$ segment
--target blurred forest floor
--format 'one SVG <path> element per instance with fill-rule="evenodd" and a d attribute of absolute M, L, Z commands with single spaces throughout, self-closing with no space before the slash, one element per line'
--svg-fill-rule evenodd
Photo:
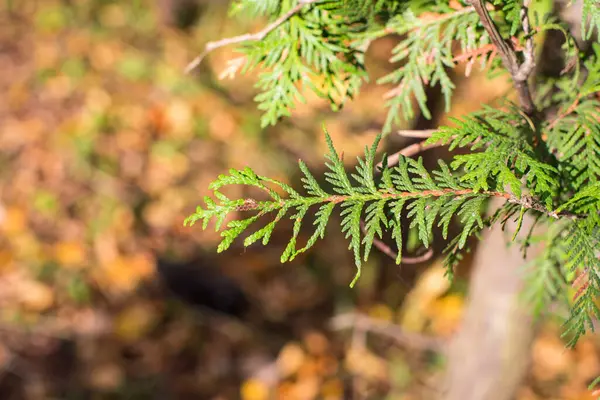
<path fill-rule="evenodd" d="M 443 347 L 460 322 L 466 279 L 449 284 L 438 259 L 399 268 L 381 254 L 372 256 L 356 289 L 347 288 L 355 268 L 342 236 L 333 229 L 311 253 L 283 266 L 278 260 L 292 226 L 287 226 L 268 247 L 235 248 L 217 257 L 218 232 L 182 227 L 183 220 L 208 192 L 208 183 L 229 168 L 251 166 L 259 173 L 297 184 L 296 160 L 301 157 L 317 174 L 322 168 L 325 145 L 320 125 L 324 122 L 349 165 L 378 132 L 384 117 L 381 98 L 386 89 L 370 85 L 340 113 L 333 113 L 323 101 L 312 97 L 278 126 L 260 130 L 260 115 L 253 102 L 253 75 L 221 80 L 217 77 L 235 55 L 230 48 L 212 54 L 192 77 L 181 71 L 206 41 L 258 29 L 264 22 L 228 20 L 225 2 L 202 2 L 197 23 L 186 32 L 165 24 L 165 15 L 155 0 L 1 1 L 0 21 L 0 399 L 96 398 L 155 399 L 268 399 L 270 390 L 278 399 L 432 399 L 439 391 L 444 362 Z M 545 322 L 532 349 L 531 371 L 517 399 L 592 399 L 585 386 L 600 373 L 599 342 L 595 337 L 584 337 L 573 351 L 564 350 L 558 321 Z M 156 269 L 157 259 L 195 260 L 198 280 L 217 270 L 234 280 L 250 300 L 251 312 L 240 319 L 180 302 L 161 286 Z M 461 116 L 506 90 L 482 76 L 460 81 L 451 113 Z M 368 54 L 371 77 L 381 76 L 388 67 L 385 57 L 395 40 L 389 38 L 375 44 Z M 389 137 L 386 146 L 393 152 L 405 143 L 401 137 Z M 364 317 L 354 321 L 353 311 Z"/>

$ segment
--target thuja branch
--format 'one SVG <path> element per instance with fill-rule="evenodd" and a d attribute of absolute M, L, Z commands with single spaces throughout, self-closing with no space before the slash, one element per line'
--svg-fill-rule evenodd
<path fill-rule="evenodd" d="M 185 221 L 189 226 L 201 220 L 205 230 L 211 220 L 215 220 L 216 230 L 220 229 L 228 215 L 239 212 L 254 212 L 249 218 L 229 222 L 221 234 L 222 239 L 217 251 L 224 251 L 263 216 L 274 215 L 270 222 L 251 233 L 244 239 L 244 245 L 248 246 L 258 241 L 267 244 L 278 222 L 287 217 L 293 221 L 293 234 L 281 258 L 282 262 L 289 261 L 313 246 L 319 238 L 323 238 L 326 227 L 335 207 L 341 206 L 341 230 L 350 241 L 349 249 L 353 250 L 357 272 L 353 284 L 360 275 L 362 262 L 367 260 L 370 250 L 383 235 L 384 230 L 390 231 L 398 250 L 396 262 L 402 261 L 402 218 L 408 218 L 411 228 L 415 228 L 424 247 L 430 248 L 430 236 L 436 220 L 443 237 L 447 238 L 450 222 L 456 215 L 463 226 L 462 231 L 457 237 L 455 248 L 461 251 L 470 235 L 484 227 L 482 212 L 485 200 L 495 196 L 521 206 L 521 215 L 528 210 L 542 213 L 554 219 L 564 218 L 575 219 L 580 217 L 570 213 L 567 208 L 551 211 L 547 206 L 531 196 L 514 194 L 498 189 L 519 184 L 520 178 L 513 176 L 505 168 L 494 169 L 501 159 L 491 161 L 492 167 L 483 175 L 473 175 L 467 166 L 464 175 L 453 173 L 443 161 L 439 161 L 439 169 L 430 171 L 425 168 L 421 157 L 417 160 L 398 155 L 398 166 L 389 169 L 386 156 L 382 164 L 380 181 L 376 183 L 374 172 L 376 150 L 381 137 L 379 136 L 370 148 L 366 148 L 364 158 L 359 158 L 355 173 L 348 175 L 343 162 L 334 147 L 330 137 L 326 134 L 329 151 L 325 180 L 332 185 L 332 191 L 324 191 L 303 162 L 299 162 L 307 195 L 303 195 L 284 183 L 257 174 L 249 168 L 242 170 L 230 170 L 230 175 L 221 175 L 210 186 L 219 202 L 205 196 L 205 207 L 200 207 Z M 251 198 L 231 200 L 219 190 L 227 185 L 243 185 L 255 187 L 266 193 L 272 199 L 260 201 Z M 312 208 L 317 209 L 313 224 L 314 231 L 303 247 L 297 249 L 297 243 L 304 219 Z M 545 188 L 543 166 L 532 164 L 528 180 L 534 178 Z M 444 130 L 439 136 L 459 140 L 454 131 Z M 482 182 L 496 180 L 493 186 L 482 186 Z M 461 168 L 465 161 L 459 161 L 454 168 Z M 515 157 L 508 155 L 506 162 Z M 351 179 L 359 185 L 352 184 Z"/>
<path fill-rule="evenodd" d="M 447 189 L 439 190 L 425 190 L 418 192 L 402 192 L 388 193 L 381 191 L 375 194 L 329 195 L 322 197 L 305 197 L 298 199 L 280 199 L 277 201 L 258 201 L 252 198 L 244 199 L 241 203 L 237 202 L 230 203 L 230 211 L 258 211 L 259 216 L 282 209 L 287 209 L 303 205 L 312 206 L 325 203 L 330 203 L 334 205 L 347 203 L 365 203 L 380 200 L 389 201 L 397 199 L 437 198 L 449 196 L 456 198 L 473 195 L 484 196 L 489 198 L 494 197 L 506 199 L 510 203 L 517 204 L 528 210 L 537 211 L 555 219 L 563 218 L 572 219 L 584 218 L 586 216 L 563 211 L 558 212 L 549 210 L 540 202 L 533 197 L 529 196 L 523 196 L 519 198 L 509 193 L 494 191 L 476 191 L 472 189 L 463 189 L 459 190 Z"/>
<path fill-rule="evenodd" d="M 287 21 L 293 16 L 298 13 L 307 5 L 314 4 L 323 0 L 298 0 L 298 4 L 258 32 L 252 34 L 248 33 L 233 37 L 222 39 L 218 41 L 209 42 L 205 45 L 205 49 L 193 60 L 185 67 L 185 73 L 188 74 L 200 65 L 204 58 L 210 53 L 218 48 L 250 41 L 259 41 L 265 38 L 270 33 Z"/>

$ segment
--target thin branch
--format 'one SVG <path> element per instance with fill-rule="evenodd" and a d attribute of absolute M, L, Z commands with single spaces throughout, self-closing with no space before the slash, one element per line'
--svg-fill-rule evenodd
<path fill-rule="evenodd" d="M 416 264 L 421 263 L 427 261 L 432 258 L 433 254 L 433 249 L 429 248 L 425 253 L 419 256 L 404 256 L 400 259 L 402 264 Z M 392 250 L 392 248 L 382 241 L 375 237 L 373 239 L 373 245 L 380 251 L 391 259 L 396 260 L 398 255 L 396 251 Z M 364 221 L 361 220 L 360 225 L 363 234 L 367 233 L 366 227 Z"/>
<path fill-rule="evenodd" d="M 479 194 L 491 197 L 503 198 L 512 203 L 520 205 L 526 209 L 540 212 L 554 219 L 566 218 L 573 220 L 588 217 L 585 215 L 581 215 L 566 211 L 550 211 L 546 209 L 545 205 L 533 197 L 524 195 L 520 199 L 513 194 L 495 191 L 476 191 L 472 189 L 439 189 L 437 190 L 424 190 L 417 192 L 380 192 L 376 194 L 331 195 L 324 197 L 314 197 L 312 204 L 323 203 L 332 203 L 337 204 L 353 200 L 358 198 L 362 201 L 369 201 L 385 199 L 413 198 L 422 197 L 440 197 L 449 195 L 460 196 L 474 194 Z M 246 199 L 243 205 L 237 207 L 236 211 L 249 211 L 258 210 L 262 213 L 271 212 L 274 208 L 265 211 L 264 204 L 258 202 L 253 199 Z M 277 202 L 275 208 L 282 207 L 286 203 L 282 200 Z"/>
<path fill-rule="evenodd" d="M 354 328 L 358 326 L 362 329 L 392 339 L 401 345 L 414 349 L 421 350 L 427 350 L 441 352 L 445 350 L 445 342 L 441 339 L 407 331 L 397 325 L 384 321 L 379 320 L 363 315 L 356 313 L 347 313 L 336 316 L 330 320 L 330 327 L 335 330 L 341 330 L 350 328 Z"/>
<path fill-rule="evenodd" d="M 397 164 L 400 156 L 411 157 L 421 152 L 434 148 L 439 147 L 444 145 L 439 142 L 428 144 L 426 144 L 424 140 L 410 145 L 395 153 L 388 157 L 388 167 L 391 167 Z M 376 168 L 381 168 L 383 164 L 379 163 Z"/>
<path fill-rule="evenodd" d="M 403 256 L 401 262 L 404 264 L 417 264 L 425 262 L 429 260 L 433 257 L 434 251 L 433 253 L 433 248 L 428 248 L 426 252 L 419 256 L 411 256 L 409 257 Z"/>
<path fill-rule="evenodd" d="M 525 62 L 520 66 L 516 53 L 513 48 L 502 38 L 485 5 L 485 0 L 466 0 L 472 5 L 479 16 L 481 22 L 500 55 L 504 65 L 511 75 L 519 97 L 520 103 L 525 112 L 530 115 L 536 113 L 536 108 L 532 98 L 527 79 L 534 66 L 533 53 L 533 39 L 531 35 L 527 13 L 527 8 L 528 0 L 525 1 L 521 11 L 523 27 L 528 35 L 525 52 Z"/>
<path fill-rule="evenodd" d="M 401 130 L 397 131 L 397 134 L 404 137 L 421 138 L 428 138 L 432 136 L 436 131 L 435 129 L 428 129 L 424 130 Z"/>
<path fill-rule="evenodd" d="M 287 12 L 268 25 L 260 31 L 253 34 L 248 33 L 241 35 L 207 43 L 203 52 L 188 64 L 185 69 L 185 73 L 188 74 L 193 70 L 200 65 L 203 60 L 208 54 L 217 49 L 226 46 L 251 41 L 259 41 L 263 39 L 271 32 L 279 27 L 293 16 L 301 11 L 304 6 L 316 3 L 323 0 L 298 0 L 298 4 Z"/>

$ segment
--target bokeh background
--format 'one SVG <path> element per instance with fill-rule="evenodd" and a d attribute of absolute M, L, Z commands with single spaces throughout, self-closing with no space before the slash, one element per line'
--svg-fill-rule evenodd
<path fill-rule="evenodd" d="M 281 226 L 270 246 L 244 249 L 239 243 L 223 255 L 216 255 L 219 233 L 183 227 L 183 220 L 208 192 L 208 185 L 220 172 L 250 166 L 261 174 L 298 185 L 297 159 L 302 158 L 317 175 L 322 170 L 325 145 L 320 125 L 324 122 L 349 166 L 381 129 L 385 115 L 381 98 L 387 89 L 370 84 L 341 112 L 334 114 L 322 100 L 311 96 L 278 126 L 260 129 L 260 113 L 252 102 L 254 76 L 218 77 L 236 55 L 230 47 L 212 53 L 194 74 L 185 75 L 182 70 L 207 41 L 260 29 L 265 21 L 228 18 L 228 1 L 190 0 L 1 0 L 0 5 L 0 399 L 350 399 L 432 399 L 440 393 L 444 366 L 443 347 L 460 323 L 471 264 L 466 258 L 453 285 L 447 281 L 438 255 L 424 262 L 400 267 L 375 251 L 355 289 L 347 288 L 355 272 L 346 241 L 333 227 L 313 251 L 286 265 L 278 262 L 292 226 Z M 598 339 L 585 336 L 573 351 L 566 351 L 560 337 L 560 320 L 542 323 L 531 351 L 531 369 L 517 399 L 592 399 L 586 386 L 600 371 Z M 507 93 L 507 83 L 476 75 L 467 80 L 459 76 L 451 115 L 442 113 L 438 103 L 435 121 L 412 120 L 406 128 L 431 128 Z M 372 82 L 391 68 L 386 59 L 397 38 L 386 38 L 373 44 L 366 58 Z M 390 136 L 385 145 L 390 152 L 409 144 L 405 138 Z M 408 254 L 423 253 L 409 239 Z M 244 196 L 243 188 L 231 188 L 230 194 Z M 445 156 L 439 152 L 427 152 L 428 157 Z"/>

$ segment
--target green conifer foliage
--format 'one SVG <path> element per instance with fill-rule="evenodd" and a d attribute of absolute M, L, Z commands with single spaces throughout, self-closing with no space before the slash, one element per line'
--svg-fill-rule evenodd
<path fill-rule="evenodd" d="M 256 35 L 230 39 L 208 46 L 202 57 L 215 47 L 236 43 L 245 58 L 243 71 L 260 68 L 256 101 L 263 112 L 262 126 L 273 124 L 293 112 L 294 105 L 308 89 L 329 100 L 335 110 L 357 95 L 365 78 L 364 53 L 374 39 L 395 33 L 402 39 L 389 56 L 401 65 L 378 83 L 395 85 L 386 98 L 388 117 L 382 136 L 389 132 L 399 121 L 413 118 L 415 102 L 423 116 L 431 117 L 426 104 L 426 86 L 439 85 L 449 108 L 454 87 L 449 71 L 462 61 L 488 69 L 490 74 L 505 74 L 513 83 L 521 103 L 488 107 L 454 121 L 452 127 L 439 127 L 425 144 L 467 149 L 447 163 L 440 160 L 436 169 L 426 169 L 421 158 L 398 157 L 393 166 L 384 154 L 381 168 L 375 168 L 381 134 L 357 161 L 355 170 L 348 173 L 329 135 L 325 132 L 329 151 L 325 158 L 327 191 L 300 160 L 303 188 L 295 188 L 256 173 L 249 167 L 220 176 L 209 186 L 214 192 L 185 222 L 189 225 L 200 222 L 205 230 L 212 220 L 223 237 L 217 251 L 224 251 L 241 235 L 245 247 L 259 241 L 266 246 L 278 222 L 285 218 L 293 220 L 293 233 L 280 259 L 288 262 L 323 238 L 331 216 L 339 212 L 342 231 L 353 254 L 357 271 L 351 286 L 356 282 L 375 242 L 387 235 L 397 242 L 399 264 L 405 235 L 401 219 L 406 217 L 424 247 L 431 246 L 432 231 L 439 229 L 449 241 L 446 260 L 449 274 L 467 246 L 467 240 L 488 226 L 516 218 L 519 231 L 524 215 L 531 215 L 536 225 L 520 239 L 524 252 L 533 243 L 544 243 L 544 251 L 524 268 L 529 276 L 525 296 L 539 314 L 548 308 L 549 303 L 562 299 L 570 303 L 571 315 L 565 323 L 565 332 L 572 346 L 600 315 L 596 302 L 600 287 L 600 46 L 596 42 L 588 52 L 579 52 L 566 26 L 556 16 L 540 14 L 542 0 L 472 1 L 294 0 L 237 0 L 232 7 L 235 12 L 267 18 L 265 30 Z M 535 59 L 534 36 L 551 29 L 561 30 L 567 39 L 563 51 L 568 64 L 560 78 L 533 77 Z M 593 38 L 600 28 L 600 6 L 597 0 L 583 0 L 583 38 Z M 264 198 L 229 199 L 219 190 L 228 185 L 249 185 L 264 191 Z M 504 198 L 504 204 L 489 218 L 485 212 L 488 198 Z M 246 211 L 246 218 L 224 223 L 228 214 Z M 449 238 L 449 227 L 455 220 L 461 227 L 456 237 Z M 298 243 L 301 228 L 313 232 L 306 243 Z M 535 90 L 530 89 L 530 82 L 535 80 Z"/>

